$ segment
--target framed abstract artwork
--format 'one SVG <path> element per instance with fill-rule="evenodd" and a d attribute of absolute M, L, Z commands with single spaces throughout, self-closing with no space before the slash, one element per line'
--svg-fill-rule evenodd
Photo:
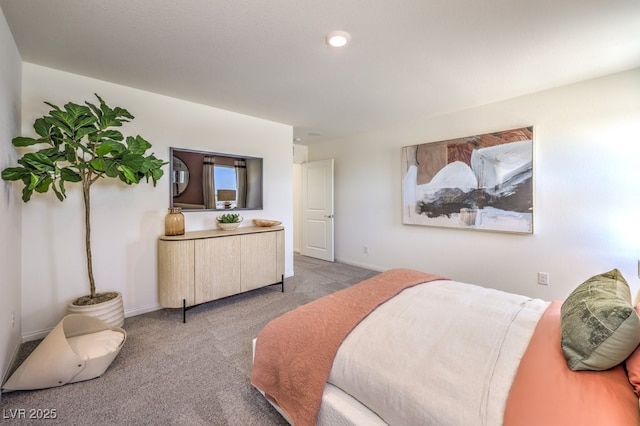
<path fill-rule="evenodd" d="M 407 224 L 527 234 L 533 233 L 533 126 L 519 128 L 443 141 L 402 147 L 403 174 L 402 181 L 403 223 Z"/>

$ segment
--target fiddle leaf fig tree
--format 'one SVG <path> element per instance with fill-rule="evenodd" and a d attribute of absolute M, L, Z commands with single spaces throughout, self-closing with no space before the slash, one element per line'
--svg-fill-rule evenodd
<path fill-rule="evenodd" d="M 30 147 L 41 144 L 45 147 L 37 151 L 25 153 L 17 162 L 19 166 L 5 168 L 1 175 L 4 180 L 23 182 L 22 201 L 28 202 L 34 192 L 45 193 L 52 190 L 61 202 L 66 198 L 66 184 L 81 182 L 84 205 L 85 242 L 90 294 L 75 301 L 74 304 L 86 305 L 98 303 L 111 296 L 96 293 L 91 250 L 91 235 L 90 206 L 91 186 L 101 178 L 116 178 L 128 185 L 137 184 L 143 179 L 152 181 L 154 186 L 163 175 L 162 165 L 168 164 L 146 152 L 152 145 L 140 136 L 124 136 L 117 128 L 134 118 L 127 110 L 119 107 L 111 108 L 96 94 L 100 105 L 85 102 L 84 106 L 69 102 L 62 108 L 45 101 L 52 109 L 49 114 L 35 120 L 33 127 L 38 137 L 17 137 L 12 140 L 14 147 Z"/>

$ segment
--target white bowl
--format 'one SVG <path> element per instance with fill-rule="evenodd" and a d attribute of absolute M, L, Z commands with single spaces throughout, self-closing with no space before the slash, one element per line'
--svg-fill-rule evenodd
<path fill-rule="evenodd" d="M 223 230 L 233 230 L 237 229 L 240 225 L 240 222 L 232 223 L 225 223 L 217 222 L 218 227 Z"/>

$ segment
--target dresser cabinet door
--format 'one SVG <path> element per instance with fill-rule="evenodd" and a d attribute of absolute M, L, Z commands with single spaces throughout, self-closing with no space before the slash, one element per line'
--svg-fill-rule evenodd
<path fill-rule="evenodd" d="M 195 303 L 198 304 L 236 294 L 241 291 L 240 281 L 241 277 L 241 258 L 240 251 L 241 243 L 240 238 L 231 236 L 215 238 L 195 240 Z"/>
<path fill-rule="evenodd" d="M 188 306 L 195 304 L 194 289 L 194 241 L 190 240 L 182 241 L 165 241 L 159 240 L 158 245 L 158 296 L 160 305 L 167 308 L 178 308 L 183 306 L 183 298 Z"/>
<path fill-rule="evenodd" d="M 278 282 L 282 278 L 277 275 L 278 269 L 277 263 L 278 257 L 277 253 L 278 243 L 277 232 L 265 232 L 263 233 L 247 234 L 241 236 L 241 262 L 242 266 L 241 287 L 241 291 L 247 291 Z"/>

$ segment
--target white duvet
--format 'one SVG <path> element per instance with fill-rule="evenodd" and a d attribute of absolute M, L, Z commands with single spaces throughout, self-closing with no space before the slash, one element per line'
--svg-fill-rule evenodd
<path fill-rule="evenodd" d="M 524 353 L 538 321 L 549 303 L 544 301 L 453 281 L 436 281 L 407 289 L 375 310 L 347 336 L 337 353 L 328 382 L 346 392 L 374 412 L 387 423 L 393 425 L 501 425 L 508 393 L 520 360 Z"/>

